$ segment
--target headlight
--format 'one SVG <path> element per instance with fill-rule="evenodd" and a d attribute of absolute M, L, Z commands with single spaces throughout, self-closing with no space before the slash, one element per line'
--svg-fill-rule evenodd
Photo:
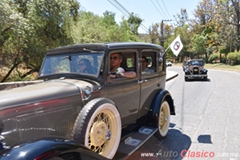
<path fill-rule="evenodd" d="M 92 92 L 91 86 L 90 88 L 88 85 L 85 89 L 85 94 L 90 95 Z"/>
<path fill-rule="evenodd" d="M 88 99 L 91 95 L 92 91 L 92 88 L 88 86 L 85 88 L 84 94 L 85 92 L 84 99 L 84 100 Z"/>

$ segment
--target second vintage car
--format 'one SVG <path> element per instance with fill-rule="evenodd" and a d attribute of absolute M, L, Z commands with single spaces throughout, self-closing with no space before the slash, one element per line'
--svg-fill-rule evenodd
<path fill-rule="evenodd" d="M 186 61 L 185 67 L 183 68 L 185 73 L 185 81 L 188 81 L 190 79 L 200 79 L 207 80 L 208 76 L 207 74 L 208 70 L 204 68 L 205 63 L 203 59 L 194 59 Z"/>
<path fill-rule="evenodd" d="M 170 115 L 175 115 L 175 110 L 173 100 L 170 93 L 165 89 L 166 75 L 166 62 L 163 48 L 158 45 L 146 43 L 130 42 L 122 42 L 120 43 L 109 43 L 83 44 L 61 47 L 50 50 L 46 53 L 42 66 L 39 72 L 39 78 L 43 81 L 39 83 L 0 92 L 0 118 L 1 148 L 2 152 L 7 149 L 10 154 L 9 148 L 17 143 L 42 137 L 63 137 L 67 140 L 71 140 L 84 145 L 89 149 L 104 157 L 111 159 L 115 156 L 121 140 L 125 139 L 124 130 L 132 130 L 136 127 L 148 126 L 155 127 L 159 138 L 165 137 L 168 132 L 170 121 Z M 121 62 L 121 73 L 111 73 L 112 61 L 117 61 Z M 142 70 L 143 56 L 150 62 L 147 66 L 151 72 L 147 73 Z M 39 148 L 33 145 L 31 150 L 38 152 Z M 133 73 L 134 77 L 127 78 L 127 73 Z M 148 130 L 140 129 L 141 134 Z M 21 151 L 21 145 L 18 145 L 18 151 Z M 39 152 L 38 156 L 47 156 Z M 111 56 L 117 54 L 121 57 Z M 0 154 L 3 157 L 8 154 Z"/>

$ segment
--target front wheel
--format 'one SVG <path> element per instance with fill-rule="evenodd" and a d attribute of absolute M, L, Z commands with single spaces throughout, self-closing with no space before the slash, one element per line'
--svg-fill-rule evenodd
<path fill-rule="evenodd" d="M 169 129 L 170 121 L 170 107 L 168 102 L 167 101 L 163 101 L 163 102 L 160 107 L 159 111 L 158 122 L 158 137 L 161 138 L 165 137 L 167 134 Z"/>
<path fill-rule="evenodd" d="M 103 98 L 100 98 L 93 100 L 86 104 L 78 116 L 74 126 L 73 133 L 73 139 L 83 144 L 90 149 L 99 154 L 110 159 L 114 157 L 119 145 L 121 136 L 121 120 L 120 115 L 116 107 L 113 102 L 107 99 Z"/>

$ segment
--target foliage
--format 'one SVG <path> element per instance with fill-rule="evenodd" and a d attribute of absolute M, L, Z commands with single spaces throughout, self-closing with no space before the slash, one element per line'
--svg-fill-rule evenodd
<path fill-rule="evenodd" d="M 131 29 L 133 33 L 133 34 L 138 35 L 138 29 L 143 20 L 138 16 L 133 13 L 131 13 L 127 21 L 129 26 Z"/>
<path fill-rule="evenodd" d="M 200 54 L 204 54 L 206 51 L 205 44 L 207 39 L 206 37 L 202 35 L 196 34 L 196 36 L 195 34 L 191 40 L 193 44 L 192 45 L 193 47 L 192 48 L 194 52 Z"/>
<path fill-rule="evenodd" d="M 211 64 L 212 63 L 218 59 L 220 57 L 216 54 L 213 54 L 209 56 L 208 60 Z"/>
<path fill-rule="evenodd" d="M 90 12 L 81 12 L 79 15 L 77 22 L 73 23 L 72 24 L 69 28 L 68 30 L 68 34 L 69 38 L 73 40 L 73 43 L 94 43 L 107 42 L 128 41 L 138 41 L 139 39 L 137 35 L 133 34 L 133 33 L 130 28 L 127 21 L 123 19 L 122 23 L 119 26 L 114 20 L 113 22 L 114 16 L 114 14 L 109 15 L 109 12 L 105 12 L 104 17 L 97 16 Z"/>
<path fill-rule="evenodd" d="M 15 0 L 11 1 L 7 0 L 2 0 L 0 3 L 0 18 L 1 22 L 0 31 L 0 53 L 2 64 L 10 69 L 2 75 L 1 81 L 8 81 L 10 77 L 17 77 L 13 80 L 20 80 L 39 70 L 44 55 L 48 49 L 70 44 L 79 43 L 109 42 L 114 41 L 138 41 L 140 40 L 137 35 L 137 31 L 142 21 L 141 19 L 133 14 L 126 21 L 125 19 L 118 25 L 115 21 L 115 13 L 106 11 L 103 17 L 79 10 L 79 3 L 75 0 L 54 0 L 50 1 L 40 0 L 37 1 L 33 0 L 21 0 L 23 1 Z M 26 71 L 15 75 L 15 72 L 19 67 L 23 67 L 27 69 Z"/>
<path fill-rule="evenodd" d="M 174 25 L 179 26 L 183 26 L 187 24 L 188 20 L 188 14 L 186 9 L 181 9 L 180 12 L 180 14 L 176 14 L 178 15 L 174 16 L 176 21 L 176 24 Z"/>
<path fill-rule="evenodd" d="M 4 0 L 0 2 L 0 19 L 3 24 L 0 29 L 1 33 L 0 42 L 0 53 L 2 57 L 2 61 L 9 69 L 9 70 L 1 81 L 7 81 L 14 70 L 18 69 L 19 65 L 26 67 L 28 71 L 19 75 L 19 78 L 22 79 L 30 74 L 39 70 L 43 57 L 43 56 L 47 49 L 55 47 L 61 45 L 67 44 L 72 40 L 68 40 L 65 31 L 67 19 L 71 18 L 74 19 L 77 15 L 78 7 L 78 3 L 74 0 L 53 0 L 50 2 L 43 0 L 33 1 L 35 0 L 21 0 L 23 1 L 14 0 L 12 1 Z"/>
<path fill-rule="evenodd" d="M 230 63 L 230 64 L 235 65 L 240 64 L 240 52 L 230 52 L 232 53 L 228 53 L 227 58 Z"/>

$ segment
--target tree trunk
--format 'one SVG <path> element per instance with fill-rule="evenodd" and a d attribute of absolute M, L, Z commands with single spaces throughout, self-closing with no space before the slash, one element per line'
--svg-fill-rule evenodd
<path fill-rule="evenodd" d="M 24 78 L 29 75 L 33 73 L 38 71 L 38 69 L 34 68 L 32 69 L 28 72 L 22 75 L 21 78 Z"/>
<path fill-rule="evenodd" d="M 18 62 L 14 63 L 14 64 L 5 76 L 1 81 L 1 82 L 5 82 L 9 76 L 10 76 L 12 72 L 20 63 L 21 62 Z"/>
<path fill-rule="evenodd" d="M 239 48 L 240 38 L 240 25 L 238 23 L 237 28 L 237 49 L 236 47 L 237 51 L 238 53 L 240 46 Z"/>

